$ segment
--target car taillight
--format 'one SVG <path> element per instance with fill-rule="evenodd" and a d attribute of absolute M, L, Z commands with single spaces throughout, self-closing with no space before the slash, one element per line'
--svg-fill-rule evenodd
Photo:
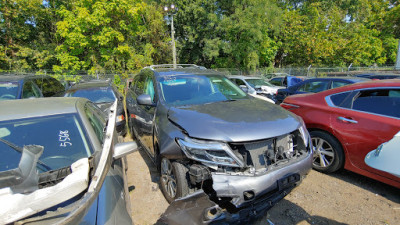
<path fill-rule="evenodd" d="M 292 110 L 300 107 L 300 106 L 292 104 L 285 103 L 281 103 L 280 106 L 288 110 Z"/>
<path fill-rule="evenodd" d="M 118 117 L 117 115 L 116 122 L 118 122 L 125 120 L 124 119 L 124 115 L 119 115 Z"/>

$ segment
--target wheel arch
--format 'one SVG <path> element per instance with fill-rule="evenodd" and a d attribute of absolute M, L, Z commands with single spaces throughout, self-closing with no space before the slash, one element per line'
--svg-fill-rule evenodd
<path fill-rule="evenodd" d="M 315 127 L 313 128 L 308 128 L 309 133 L 313 131 L 319 131 L 325 133 L 335 139 L 342 149 L 344 154 L 343 156 L 344 160 L 342 167 L 343 169 L 347 162 L 347 150 L 341 142 L 335 135 L 328 131 L 324 129 L 319 128 L 315 128 Z"/>

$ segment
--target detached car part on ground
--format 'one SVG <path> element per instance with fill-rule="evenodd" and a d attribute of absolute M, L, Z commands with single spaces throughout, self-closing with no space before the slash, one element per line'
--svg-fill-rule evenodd
<path fill-rule="evenodd" d="M 388 142 L 400 129 L 400 80 L 389 80 L 361 82 L 313 94 L 302 94 L 290 96 L 285 99 L 281 106 L 302 117 L 311 135 L 314 148 L 314 153 L 313 168 L 322 172 L 328 173 L 337 171 L 343 168 L 377 180 L 396 187 L 400 189 L 400 178 L 387 172 L 370 167 L 365 162 L 366 155 L 383 143 Z"/>
<path fill-rule="evenodd" d="M 172 69 L 155 66 L 143 69 L 135 78 L 131 87 L 127 94 L 127 108 L 131 119 L 130 128 L 161 171 L 160 187 L 166 199 L 170 202 L 202 189 L 208 197 L 230 213 L 236 213 L 242 210 L 256 207 L 257 203 L 262 202 L 264 206 L 272 206 L 277 200 L 282 198 L 294 187 L 299 184 L 311 168 L 312 152 L 309 135 L 301 119 L 273 104 L 248 96 L 227 78 L 211 70 L 202 69 L 192 65 L 187 68 Z"/>
<path fill-rule="evenodd" d="M 118 143 L 115 133 L 116 104 L 111 108 L 107 127 L 105 115 L 91 102 L 82 98 L 48 98 L 46 99 L 34 99 L 14 101 L 4 101 L 0 110 L 0 148 L 2 159 L 0 163 L 0 224 L 16 223 L 21 224 L 131 224 L 129 195 L 127 193 L 124 164 L 122 158 L 127 154 L 137 149 L 136 142 Z"/>

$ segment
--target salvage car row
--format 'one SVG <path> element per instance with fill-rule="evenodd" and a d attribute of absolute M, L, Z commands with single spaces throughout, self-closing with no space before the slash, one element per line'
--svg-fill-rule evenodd
<path fill-rule="evenodd" d="M 0 161 L 0 215 L 0 224 L 105 224 L 109 223 L 118 224 L 132 224 L 129 196 L 125 180 L 126 172 L 125 156 L 138 148 L 135 142 L 119 143 L 116 131 L 117 111 L 117 101 L 110 100 L 114 104 L 104 111 L 87 99 L 81 98 L 65 98 L 49 96 L 62 96 L 64 88 L 58 80 L 44 76 L 1 76 L 0 81 L 1 104 L 0 111 L 0 149 L 2 157 Z M 50 98 L 40 98 L 45 96 Z"/>
<path fill-rule="evenodd" d="M 135 142 L 119 143 L 127 128 L 160 171 L 160 188 L 171 206 L 161 218 L 161 223 L 175 223 L 177 218 L 190 217 L 192 223 L 209 223 L 214 222 L 243 223 L 263 214 L 303 181 L 311 167 L 323 172 L 332 172 L 345 168 L 400 188 L 400 181 L 396 167 L 383 163 L 379 156 L 383 155 L 386 159 L 399 157 L 396 151 L 386 149 L 394 147 L 397 139 L 390 141 L 399 130 L 400 94 L 400 81 L 367 82 L 362 78 L 340 78 L 314 83 L 294 77 L 282 79 L 281 85 L 314 88 L 316 94 L 304 94 L 285 97 L 281 106 L 275 104 L 278 88 L 258 78 L 238 76 L 226 77 L 214 71 L 195 65 L 153 65 L 143 69 L 133 79 L 124 98 L 109 81 L 96 81 L 79 83 L 64 91 L 54 91 L 53 95 L 73 97 L 1 101 L 0 140 L 5 161 L 1 163 L 0 175 L 2 182 L 0 196 L 1 202 L 11 202 L 6 207 L 0 208 L 0 223 L 72 223 L 103 224 L 107 221 L 114 221 L 118 224 L 132 223 L 127 206 L 124 156 L 137 149 Z M 47 85 L 38 85 L 34 81 L 31 90 L 36 90 L 37 96 L 27 95 L 23 84 L 0 79 L 0 99 L 43 97 Z M 29 209 L 17 214 L 22 209 L 19 203 L 36 199 L 41 196 L 53 196 L 49 202 L 45 197 L 31 202 Z M 126 103 L 126 115 L 123 107 Z"/>

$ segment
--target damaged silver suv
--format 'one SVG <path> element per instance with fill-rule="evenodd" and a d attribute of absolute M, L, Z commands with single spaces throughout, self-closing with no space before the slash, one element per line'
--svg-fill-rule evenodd
<path fill-rule="evenodd" d="M 126 102 L 128 114 L 130 115 L 130 128 L 161 171 L 160 186 L 165 198 L 170 202 L 201 189 L 215 202 L 227 208 L 236 209 L 245 208 L 259 200 L 264 200 L 271 204 L 282 198 L 294 187 L 299 184 L 311 168 L 312 158 L 311 140 L 302 119 L 278 106 L 249 96 L 227 78 L 215 71 L 194 65 L 178 65 L 176 69 L 169 65 L 156 65 L 145 68 L 136 76 L 127 94 Z"/>

